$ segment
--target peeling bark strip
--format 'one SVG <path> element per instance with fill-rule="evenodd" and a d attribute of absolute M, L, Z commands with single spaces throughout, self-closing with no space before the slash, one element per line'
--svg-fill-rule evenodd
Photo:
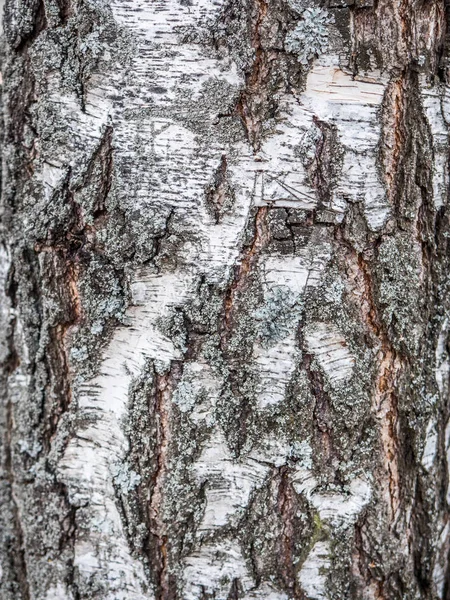
<path fill-rule="evenodd" d="M 419 600 L 447 600 L 450 588 L 450 501 L 449 210 L 448 170 L 450 107 L 448 8 L 437 0 L 422 2 L 303 3 L 298 0 L 159 0 L 7 1 L 2 48 L 2 173 L 0 245 L 0 598 L 6 600 Z"/>

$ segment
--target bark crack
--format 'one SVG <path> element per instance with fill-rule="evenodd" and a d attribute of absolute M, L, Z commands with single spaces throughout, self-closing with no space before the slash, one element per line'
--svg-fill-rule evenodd
<path fill-rule="evenodd" d="M 385 498 L 390 511 L 391 526 L 398 517 L 401 497 L 399 459 L 399 417 L 397 399 L 395 389 L 399 375 L 403 367 L 403 362 L 394 348 L 384 327 L 381 322 L 374 296 L 374 284 L 371 269 L 361 253 L 354 249 L 352 245 L 345 240 L 337 227 L 336 239 L 345 245 L 348 264 L 353 271 L 354 282 L 360 294 L 357 301 L 360 308 L 362 319 L 378 342 L 377 359 L 378 366 L 372 403 L 373 411 L 380 425 L 380 440 L 383 452 L 384 469 L 388 477 L 387 486 L 382 482 L 385 488 Z"/>
<path fill-rule="evenodd" d="M 267 244 L 269 240 L 269 230 L 267 221 L 268 207 L 259 207 L 256 213 L 255 220 L 255 234 L 252 243 L 244 252 L 240 263 L 235 272 L 235 276 L 231 285 L 228 289 L 225 299 L 225 314 L 223 326 L 224 331 L 222 334 L 222 346 L 226 336 L 230 331 L 235 309 L 235 302 L 237 294 L 244 289 L 247 283 L 250 272 L 260 252 Z"/>
<path fill-rule="evenodd" d="M 306 597 L 298 584 L 296 574 L 296 570 L 294 561 L 295 533 L 293 520 L 296 509 L 294 501 L 294 493 L 289 475 L 289 469 L 286 465 L 279 469 L 278 504 L 278 510 L 281 517 L 282 525 L 280 550 L 281 570 L 284 584 L 293 600 L 302 600 Z"/>
<path fill-rule="evenodd" d="M 227 182 L 227 171 L 228 167 L 226 155 L 224 154 L 221 158 L 219 166 L 215 172 L 213 184 L 207 189 L 206 198 L 208 204 L 211 208 L 216 224 L 220 222 L 223 213 L 227 203 L 227 197 L 230 191 Z"/>
<path fill-rule="evenodd" d="M 172 437 L 171 418 L 171 399 L 175 384 L 181 375 L 181 365 L 174 361 L 169 372 L 162 374 L 155 373 L 155 400 L 154 411 L 156 422 L 156 468 L 152 477 L 149 508 L 150 531 L 153 535 L 155 544 L 154 553 L 154 562 L 156 574 L 156 600 L 171 600 L 174 596 L 175 592 L 172 584 L 169 567 L 169 554 L 167 525 L 164 519 L 163 508 L 165 493 L 164 487 L 168 470 L 169 456 L 169 449 Z"/>
<path fill-rule="evenodd" d="M 261 28 L 268 11 L 268 4 L 266 0 L 255 0 L 255 5 L 257 12 L 257 18 L 253 29 L 252 44 L 255 54 L 255 58 L 253 62 L 251 70 L 246 76 L 245 88 L 237 104 L 236 110 L 244 125 L 248 140 L 252 146 L 255 153 L 259 151 L 261 143 L 261 123 L 255 110 L 261 101 L 260 96 L 263 92 L 264 83 L 267 77 L 269 70 L 267 62 L 267 53 L 263 46 L 263 37 Z"/>
<path fill-rule="evenodd" d="M 156 463 L 157 467 L 153 477 L 153 487 L 150 505 L 150 520 L 152 533 L 156 536 L 157 542 L 159 565 L 157 576 L 157 600 L 166 600 L 169 596 L 168 584 L 167 543 L 166 527 L 162 517 L 163 489 L 167 468 L 167 458 L 170 435 L 170 422 L 168 402 L 170 397 L 170 374 L 160 375 L 156 374 L 156 396 L 155 417 L 157 421 L 157 440 L 156 444 L 157 450 Z"/>

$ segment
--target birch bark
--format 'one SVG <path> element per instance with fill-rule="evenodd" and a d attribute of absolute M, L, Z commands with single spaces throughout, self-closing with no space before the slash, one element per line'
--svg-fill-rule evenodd
<path fill-rule="evenodd" d="M 439 0 L 328 0 L 316 4 L 303 0 L 6 0 L 2 49 L 2 162 L 0 276 L 1 367 L 0 594 L 4 600 L 301 600 L 305 599 L 408 600 L 450 598 L 449 535 L 449 242 L 448 166 L 450 107 L 447 4 Z"/>

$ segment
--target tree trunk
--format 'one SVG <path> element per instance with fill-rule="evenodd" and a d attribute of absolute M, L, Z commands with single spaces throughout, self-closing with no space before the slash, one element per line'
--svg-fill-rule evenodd
<path fill-rule="evenodd" d="M 449 443 L 450 268 L 448 174 L 450 99 L 447 24 L 450 9 L 440 0 L 342 0 L 314 5 L 292 0 L 6 0 L 2 53 L 3 99 L 2 227 L 0 252 L 1 468 L 1 600 L 257 600 L 343 599 L 372 600 L 450 599 Z"/>

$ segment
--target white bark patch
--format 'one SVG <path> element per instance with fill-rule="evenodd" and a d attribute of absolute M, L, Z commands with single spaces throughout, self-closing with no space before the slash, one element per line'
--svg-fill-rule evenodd
<path fill-rule="evenodd" d="M 361 478 L 356 478 L 350 482 L 346 490 L 341 492 L 331 491 L 323 491 L 318 488 L 317 481 L 310 470 L 302 467 L 296 470 L 293 481 L 293 486 L 297 493 L 303 494 L 318 512 L 321 519 L 327 522 L 334 527 L 347 526 L 355 521 L 356 518 L 362 509 L 370 500 L 372 492 L 369 482 Z"/>
<path fill-rule="evenodd" d="M 424 77 L 422 78 L 421 87 L 422 102 L 428 122 L 433 140 L 433 158 L 434 162 L 433 175 L 433 197 L 436 210 L 443 205 L 447 198 L 448 160 L 448 123 L 445 118 L 445 111 L 443 104 L 450 105 L 449 99 L 447 95 L 442 98 L 442 90 L 437 86 L 429 87 Z"/>
<path fill-rule="evenodd" d="M 330 566 L 331 562 L 329 555 L 330 553 L 329 543 L 325 541 L 321 541 L 316 543 L 303 564 L 298 576 L 298 580 L 303 590 L 307 595 L 310 600 L 321 600 L 327 598 L 325 586 L 326 582 L 327 572 Z"/>
<path fill-rule="evenodd" d="M 50 163 L 43 159 L 34 177 L 43 184 L 45 197 L 48 200 L 55 189 L 67 175 L 67 169 L 70 164 L 74 180 L 83 171 L 84 163 L 82 159 L 94 152 L 102 136 L 102 132 L 108 121 L 108 116 L 113 105 L 102 93 L 101 100 L 101 108 L 96 114 L 80 111 L 79 100 L 75 94 L 68 95 L 61 92 L 61 78 L 60 73 L 56 73 L 47 78 L 48 101 L 58 108 L 58 119 L 67 131 L 66 143 L 60 141 L 58 145 L 58 152 L 52 154 Z"/>
<path fill-rule="evenodd" d="M 78 432 L 78 436 L 70 442 L 59 466 L 60 479 L 67 483 L 71 503 L 77 506 L 89 506 L 88 511 L 84 512 L 84 526 L 89 526 L 89 539 L 76 539 L 74 564 L 82 581 L 99 580 L 106 584 L 116 598 L 142 599 L 149 597 L 142 592 L 146 581 L 142 565 L 130 555 L 120 515 L 117 509 L 112 481 L 113 461 L 121 458 L 126 443 L 114 413 L 100 415 L 96 410 L 97 422 Z M 110 545 L 114 538 L 114 546 Z"/>
<path fill-rule="evenodd" d="M 358 515 L 371 498 L 371 487 L 368 482 L 360 478 L 354 479 L 350 484 L 346 493 L 327 493 L 316 490 L 316 481 L 307 469 L 299 469 L 296 474 L 293 485 L 295 490 L 299 493 L 303 493 L 318 512 L 321 520 L 329 524 L 332 528 L 347 527 L 356 521 Z M 331 563 L 329 555 L 330 545 L 328 541 L 321 541 L 316 543 L 308 555 L 298 575 L 298 581 L 310 600 L 318 600 L 327 597 L 326 588 L 327 572 Z"/>
<path fill-rule="evenodd" d="M 295 329 L 289 336 L 270 347 L 266 349 L 258 347 L 254 348 L 254 357 L 256 366 L 260 373 L 257 385 L 258 407 L 263 409 L 281 402 L 284 400 L 287 386 L 294 371 L 296 362 L 300 355 Z"/>
<path fill-rule="evenodd" d="M 444 397 L 448 388 L 448 381 L 450 370 L 450 364 L 448 352 L 446 348 L 448 333 L 448 328 L 449 322 L 448 318 L 445 318 L 442 324 L 436 348 L 435 356 L 436 358 L 436 364 L 435 377 L 441 397 Z"/>
<path fill-rule="evenodd" d="M 247 506 L 250 495 L 253 490 L 261 485 L 269 470 L 267 466 L 263 466 L 255 461 L 249 462 L 234 461 L 223 434 L 217 431 L 211 439 L 194 467 L 199 481 L 207 483 L 206 492 L 206 507 L 204 515 L 199 531 L 210 530 L 229 524 L 231 517 L 237 514 Z"/>
<path fill-rule="evenodd" d="M 293 296 L 299 296 L 304 291 L 308 278 L 312 264 L 311 260 L 306 251 L 304 256 L 269 256 L 265 261 L 262 266 L 264 274 L 264 281 L 268 290 L 276 286 L 284 286 L 290 290 Z"/>
<path fill-rule="evenodd" d="M 200 536 L 215 532 L 225 526 L 236 523 L 242 512 L 248 505 L 251 493 L 262 485 L 273 467 L 280 467 L 286 463 L 290 448 L 283 440 L 277 439 L 265 438 L 258 449 L 242 460 L 234 460 L 229 450 L 223 434 L 217 429 L 211 437 L 208 443 L 194 467 L 199 485 L 206 483 L 206 505 L 203 519 L 198 531 Z M 233 578 L 240 578 L 240 582 L 245 592 L 254 587 L 253 578 L 247 567 L 238 542 L 232 537 L 228 536 L 204 546 L 186 559 L 183 577 L 185 582 L 183 597 L 189 599 L 199 599 L 202 584 L 208 590 L 215 590 L 216 598 L 227 598 Z M 283 600 L 284 595 L 274 595 L 274 591 L 267 587 L 271 595 L 267 597 Z M 250 595 L 249 598 L 265 598 L 260 589 L 260 595 Z"/>
<path fill-rule="evenodd" d="M 249 455 L 247 462 L 252 465 L 255 461 L 267 467 L 274 467 L 278 468 L 286 464 L 288 458 L 292 453 L 292 448 L 282 436 L 275 437 L 273 435 L 268 435 L 261 439 L 258 447 L 253 449 Z"/>
<path fill-rule="evenodd" d="M 175 0 L 156 0 L 150 4 L 143 0 L 133 0 L 133 11 L 129 10 L 128 5 L 124 2 L 112 2 L 111 6 L 117 21 L 136 32 L 143 42 L 148 41 L 156 46 L 156 51 L 162 51 L 166 46 L 175 45 L 174 51 L 182 52 L 184 48 L 181 44 L 174 28 L 181 26 L 191 26 L 200 24 L 207 18 L 212 19 L 219 14 L 224 4 L 223 0 L 216 0 L 212 2 L 208 0 L 195 0 L 189 4 L 181 4 Z M 172 53 L 169 58 L 164 61 L 164 65 L 172 60 Z M 201 70 L 197 65 L 197 71 L 202 74 Z M 192 69 L 196 67 L 195 62 Z"/>
<path fill-rule="evenodd" d="M 446 398 L 448 393 L 448 383 L 450 372 L 450 364 L 447 346 L 449 319 L 445 318 L 442 323 L 441 328 L 436 347 L 435 355 L 436 361 L 435 376 L 441 399 Z M 449 466 L 450 464 L 450 421 L 446 424 L 445 433 L 445 449 Z M 450 502 L 450 482 L 446 492 L 447 502 Z"/>
<path fill-rule="evenodd" d="M 255 584 L 250 576 L 238 543 L 226 540 L 215 544 L 202 546 L 199 551 L 187 558 L 184 574 L 185 584 L 183 594 L 184 600 L 198 600 L 205 593 L 213 595 L 218 600 L 227 600 L 233 579 L 238 578 L 245 593 Z"/>
<path fill-rule="evenodd" d="M 445 449 L 448 463 L 450 464 L 450 419 L 446 426 L 445 431 Z M 449 483 L 447 487 L 447 492 L 446 494 L 447 502 L 450 503 L 450 480 Z M 450 473 L 450 466 L 449 468 L 448 467 Z"/>
<path fill-rule="evenodd" d="M 355 523 L 362 509 L 367 505 L 371 498 L 372 492 L 369 482 L 361 478 L 355 478 L 349 485 L 345 491 L 327 491 L 321 490 L 311 470 L 305 466 L 301 466 L 296 469 L 293 479 L 293 486 L 296 492 L 305 496 L 313 507 L 317 510 L 320 520 L 327 524 L 331 529 L 330 535 L 333 535 L 333 530 L 340 528 L 347 528 Z M 309 599 L 313 600 L 327 598 L 326 588 L 327 572 L 331 563 L 329 555 L 330 545 L 329 541 L 321 541 L 316 543 L 308 555 L 298 575 L 299 583 Z"/>
<path fill-rule="evenodd" d="M 321 280 L 326 267 L 332 256 L 332 252 L 330 244 L 326 242 L 324 243 L 321 238 L 322 232 L 315 231 L 312 235 L 307 248 L 310 258 L 310 264 L 307 282 L 307 288 L 318 286 Z"/>
<path fill-rule="evenodd" d="M 381 228 L 390 212 L 383 185 L 378 176 L 377 163 L 377 150 L 381 132 L 381 128 L 377 112 L 382 102 L 386 83 L 381 77 L 363 80 L 343 71 L 338 67 L 339 61 L 337 57 L 329 56 L 318 60 L 308 75 L 306 89 L 300 96 L 301 103 L 315 113 L 320 119 L 337 126 L 340 142 L 344 148 L 343 169 L 331 206 L 338 212 L 343 212 L 347 201 L 356 202 L 363 201 L 367 220 L 371 228 L 375 230 Z"/>
<path fill-rule="evenodd" d="M 286 96 L 282 102 L 283 118 L 277 125 L 276 133 L 271 135 L 263 142 L 261 150 L 257 157 L 257 162 L 252 167 L 257 173 L 255 201 L 256 206 L 270 205 L 276 207 L 293 207 L 311 209 L 317 204 L 315 190 L 306 183 L 304 167 L 296 154 L 299 142 L 306 134 L 313 124 L 313 113 L 297 103 L 293 97 Z"/>
<path fill-rule="evenodd" d="M 137 582 L 143 582 L 142 567 L 126 555 L 127 550 L 123 548 L 120 542 L 114 548 L 108 547 L 104 544 L 97 545 L 90 540 L 85 542 L 79 542 L 76 547 L 74 565 L 83 579 L 101 581 L 110 593 L 105 597 L 109 600 L 147 600 L 154 597 L 152 593 L 145 593 L 137 588 Z M 113 540 L 118 531 L 109 530 L 109 534 Z M 99 510 L 99 520 L 103 511 Z"/>
<path fill-rule="evenodd" d="M 266 582 L 265 582 L 260 585 L 258 589 L 253 590 L 244 596 L 243 600 L 289 600 L 289 597 L 284 593 L 276 590 L 273 586 Z"/>
<path fill-rule="evenodd" d="M 286 388 L 294 371 L 299 354 L 298 343 L 296 339 L 296 324 L 299 318 L 294 316 L 290 324 L 286 336 L 265 348 L 255 344 L 254 352 L 255 367 L 258 373 L 258 384 L 257 391 L 259 408 L 263 409 L 283 401 L 285 396 Z M 299 298 L 306 285 L 309 273 L 308 256 L 305 261 L 298 257 L 289 257 L 269 256 L 262 266 L 265 284 L 265 290 L 269 293 L 274 289 L 279 287 L 288 291 L 292 302 Z M 286 306 L 283 310 L 294 313 L 294 307 Z M 284 318 L 288 319 L 289 315 Z"/>
<path fill-rule="evenodd" d="M 301 298 L 306 286 L 314 287 L 319 284 L 321 275 L 328 261 L 330 251 L 328 245 L 324 244 L 317 248 L 317 254 L 312 258 L 312 248 L 307 247 L 300 256 L 268 256 L 261 265 L 264 281 L 265 298 L 271 299 L 271 295 L 275 289 L 281 289 L 286 291 L 286 305 L 283 310 L 289 313 L 283 317 L 287 323 L 291 312 L 293 318 L 288 324 L 284 336 L 265 347 L 255 343 L 253 355 L 258 376 L 257 392 L 258 398 L 258 408 L 263 409 L 284 401 L 287 386 L 294 371 L 297 361 L 301 357 L 296 336 L 296 329 L 299 317 L 297 308 L 294 304 Z M 277 328 L 276 322 L 273 328 Z"/>
<path fill-rule="evenodd" d="M 437 452 L 438 435 L 436 429 L 436 423 L 434 419 L 431 419 L 427 427 L 425 439 L 425 446 L 423 452 L 421 461 L 423 466 L 428 470 L 432 469 Z"/>
<path fill-rule="evenodd" d="M 325 520 L 334 526 L 339 526 L 343 524 L 349 524 L 353 522 L 362 509 L 369 501 L 371 497 L 371 488 L 367 481 L 357 478 L 351 482 L 347 493 L 311 493 L 310 498 L 312 503 L 319 513 L 321 519 Z"/>
<path fill-rule="evenodd" d="M 433 572 L 432 576 L 436 591 L 439 598 L 443 599 L 447 577 L 448 559 L 449 543 L 450 523 L 447 522 L 443 528 L 437 543 L 439 550 L 438 556 L 433 568 Z"/>
<path fill-rule="evenodd" d="M 66 587 L 61 584 L 58 584 L 49 588 L 46 593 L 44 600 L 73 600 L 73 595 Z"/>
<path fill-rule="evenodd" d="M 327 376 L 332 386 L 337 386 L 348 380 L 352 377 L 355 361 L 355 359 L 348 348 L 346 340 L 338 330 L 335 325 L 327 323 L 315 323 L 308 326 L 305 331 L 305 339 L 307 348 L 315 357 L 318 363 Z"/>
<path fill-rule="evenodd" d="M 293 480 L 293 486 L 295 490 L 298 494 L 303 494 L 309 499 L 317 486 L 317 481 L 310 469 L 302 466 L 296 469 Z"/>

